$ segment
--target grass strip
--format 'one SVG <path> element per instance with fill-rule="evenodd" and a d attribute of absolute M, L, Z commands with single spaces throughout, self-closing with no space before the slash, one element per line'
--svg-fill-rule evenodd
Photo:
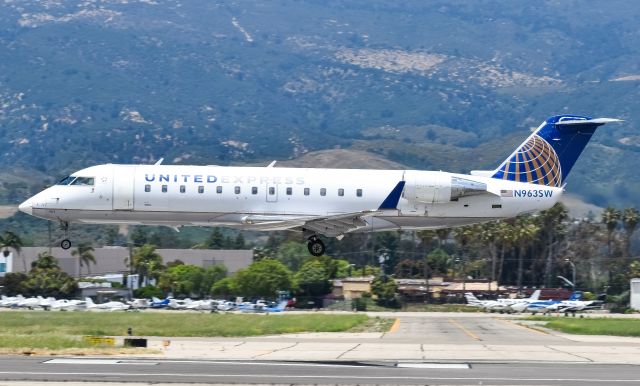
<path fill-rule="evenodd" d="M 633 318 L 577 318 L 555 317 L 529 317 L 524 320 L 545 321 L 544 327 L 570 334 L 599 335 L 624 336 L 636 337 L 640 336 L 640 320 Z"/>
<path fill-rule="evenodd" d="M 367 315 L 338 315 L 316 314 L 292 315 L 262 315 L 183 313 L 153 312 L 123 313 L 89 312 L 0 312 L 0 348 L 36 348 L 59 349 L 91 347 L 80 339 L 83 335 L 112 336 L 125 336 L 129 327 L 135 336 L 185 337 L 234 337 L 309 332 L 338 332 L 354 330 L 363 325 L 371 325 Z"/>

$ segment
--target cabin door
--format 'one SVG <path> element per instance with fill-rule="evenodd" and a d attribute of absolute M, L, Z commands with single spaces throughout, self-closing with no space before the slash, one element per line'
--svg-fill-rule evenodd
<path fill-rule="evenodd" d="M 135 172 L 135 166 L 129 166 L 120 165 L 114 167 L 113 186 L 113 210 L 133 210 L 134 206 L 134 194 Z"/>

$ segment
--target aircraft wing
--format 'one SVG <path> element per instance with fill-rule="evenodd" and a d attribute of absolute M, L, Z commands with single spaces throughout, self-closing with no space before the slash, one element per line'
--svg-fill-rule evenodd
<path fill-rule="evenodd" d="M 364 217 L 383 213 L 379 210 L 366 210 L 363 211 L 322 216 L 279 216 L 257 215 L 250 215 L 243 218 L 243 224 L 252 225 L 257 229 L 266 230 L 309 230 L 328 237 L 337 237 L 351 231 L 368 225 Z"/>

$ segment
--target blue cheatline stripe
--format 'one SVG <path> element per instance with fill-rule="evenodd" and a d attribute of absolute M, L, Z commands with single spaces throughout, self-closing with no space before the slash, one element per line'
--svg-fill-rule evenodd
<path fill-rule="evenodd" d="M 396 209 L 403 190 L 405 185 L 405 181 L 400 181 L 382 203 L 378 209 L 382 210 L 389 209 Z"/>

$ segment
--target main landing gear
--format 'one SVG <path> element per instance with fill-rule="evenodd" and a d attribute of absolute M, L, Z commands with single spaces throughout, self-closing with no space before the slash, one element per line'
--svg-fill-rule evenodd
<path fill-rule="evenodd" d="M 60 221 L 60 227 L 65 233 L 65 237 L 66 238 L 61 241 L 60 246 L 63 250 L 67 250 L 71 248 L 71 241 L 68 239 L 69 223 L 68 221 Z"/>
<path fill-rule="evenodd" d="M 312 236 L 308 238 L 308 249 L 310 254 L 317 257 L 322 256 L 325 252 L 325 246 L 323 242 L 315 235 Z"/>

